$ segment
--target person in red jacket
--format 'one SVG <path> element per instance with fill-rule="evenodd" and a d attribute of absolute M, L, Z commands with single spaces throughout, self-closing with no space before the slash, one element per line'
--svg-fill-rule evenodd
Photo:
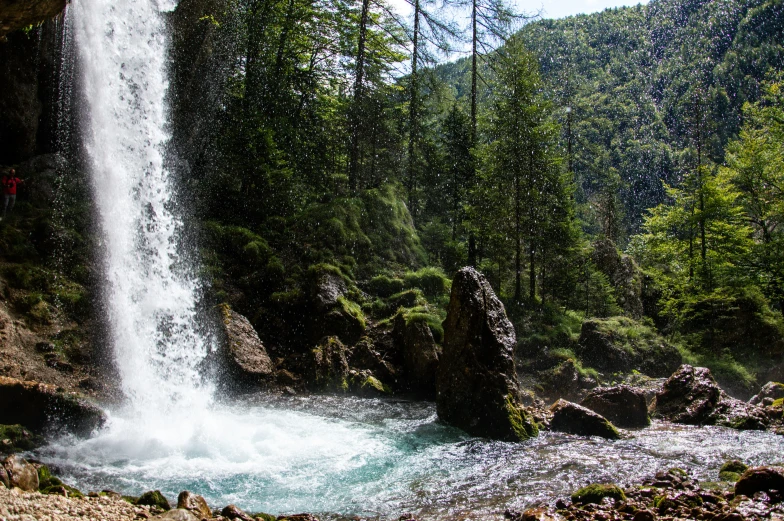
<path fill-rule="evenodd" d="M 4 199 L 3 220 L 6 216 L 7 211 L 12 210 L 15 204 L 18 185 L 24 183 L 24 181 L 18 178 L 14 169 L 11 169 L 9 175 L 4 176 L 1 181 L 2 181 Z"/>

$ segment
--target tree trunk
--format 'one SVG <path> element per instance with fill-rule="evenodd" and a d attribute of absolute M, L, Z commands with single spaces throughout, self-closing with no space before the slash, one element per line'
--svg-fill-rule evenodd
<path fill-rule="evenodd" d="M 356 191 L 358 187 L 359 153 L 359 135 L 360 105 L 363 94 L 364 66 L 365 58 L 365 49 L 367 33 L 367 27 L 369 8 L 369 0 L 363 0 L 360 21 L 360 25 L 356 65 L 356 73 L 354 89 L 354 96 L 351 119 L 351 138 L 349 164 L 349 187 L 352 192 Z"/>
<path fill-rule="evenodd" d="M 415 217 L 414 193 L 416 181 L 416 155 L 419 135 L 418 134 L 418 86 L 417 67 L 419 49 L 420 11 L 420 0 L 415 0 L 414 5 L 414 20 L 413 41 L 412 66 L 410 86 L 409 129 L 408 160 L 408 179 L 407 183 L 408 197 L 408 206 L 412 217 Z"/>

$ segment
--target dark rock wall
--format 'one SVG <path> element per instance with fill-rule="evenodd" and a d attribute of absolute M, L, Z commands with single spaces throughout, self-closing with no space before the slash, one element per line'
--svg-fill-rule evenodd
<path fill-rule="evenodd" d="M 67 0 L 0 0 L 0 42 L 3 41 L 8 33 L 16 32 L 29 26 L 39 24 L 59 15 L 65 8 Z"/>

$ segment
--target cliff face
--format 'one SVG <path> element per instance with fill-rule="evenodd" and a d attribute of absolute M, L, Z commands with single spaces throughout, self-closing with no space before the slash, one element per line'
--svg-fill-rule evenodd
<path fill-rule="evenodd" d="M 0 0 L 0 41 L 5 40 L 7 34 L 48 20 L 58 15 L 64 10 L 67 0 Z"/>

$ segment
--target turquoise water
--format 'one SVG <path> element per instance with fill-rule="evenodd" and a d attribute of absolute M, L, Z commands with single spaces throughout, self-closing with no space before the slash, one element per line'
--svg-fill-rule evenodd
<path fill-rule="evenodd" d="M 548 432 L 525 443 L 494 442 L 473 438 L 439 423 L 432 403 L 338 397 L 277 398 L 257 397 L 239 405 L 219 405 L 193 419 L 184 415 L 159 425 L 141 424 L 121 415 L 112 416 L 106 429 L 89 440 L 63 439 L 37 455 L 58 469 L 63 477 L 85 491 L 109 488 L 127 495 L 158 488 L 172 501 L 182 489 L 203 495 L 213 508 L 233 503 L 247 511 L 277 514 L 304 512 L 346 516 L 355 515 L 394 518 L 407 511 L 431 519 L 463 518 L 467 513 L 500 518 L 506 508 L 519 509 L 562 497 L 588 482 L 611 481 L 624 485 L 674 466 L 688 469 L 699 480 L 715 480 L 721 463 L 733 457 L 751 464 L 770 464 L 784 459 L 784 437 L 758 432 L 741 432 L 715 427 L 700 428 L 656 423 L 650 428 L 628 432 L 628 439 L 614 442 Z"/>

